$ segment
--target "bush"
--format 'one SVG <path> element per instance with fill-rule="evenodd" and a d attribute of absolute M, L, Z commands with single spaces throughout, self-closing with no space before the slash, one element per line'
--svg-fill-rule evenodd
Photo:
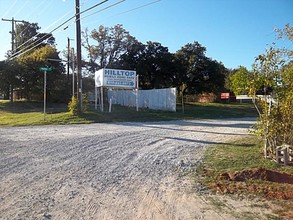
<path fill-rule="evenodd" d="M 69 112 L 73 115 L 78 115 L 78 103 L 77 99 L 73 96 L 72 95 L 71 100 L 68 105 Z M 82 112 L 85 112 L 86 111 L 88 107 L 88 103 L 87 98 L 86 96 L 83 96 L 82 105 Z"/>
<path fill-rule="evenodd" d="M 68 105 L 69 112 L 73 115 L 78 115 L 78 103 L 76 98 L 74 97 L 76 96 L 72 96 L 71 99 L 71 100 Z"/>

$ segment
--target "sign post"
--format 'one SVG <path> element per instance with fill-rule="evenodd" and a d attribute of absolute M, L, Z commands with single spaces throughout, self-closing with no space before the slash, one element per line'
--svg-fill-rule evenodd
<path fill-rule="evenodd" d="M 44 114 L 43 119 L 45 122 L 46 118 L 46 88 L 47 78 L 46 80 L 47 76 L 47 71 L 52 71 L 52 68 L 48 67 L 40 67 L 40 71 L 44 71 L 44 88 L 43 92 L 44 96 L 44 107 L 43 114 Z"/>

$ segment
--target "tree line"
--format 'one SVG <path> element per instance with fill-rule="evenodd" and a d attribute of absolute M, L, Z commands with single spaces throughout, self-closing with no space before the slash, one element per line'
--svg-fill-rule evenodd
<path fill-rule="evenodd" d="M 211 92 L 216 93 L 225 90 L 225 80 L 229 74 L 229 70 L 221 63 L 206 56 L 206 48 L 196 41 L 187 44 L 181 47 L 177 52 L 173 53 L 169 52 L 169 49 L 158 42 L 149 41 L 144 44 L 140 42 L 119 24 L 111 27 L 100 26 L 96 29 L 90 31 L 87 29 L 82 33 L 83 37 L 82 45 L 86 52 L 82 61 L 83 88 L 84 92 L 93 91 L 94 85 L 93 79 L 95 71 L 101 68 L 111 68 L 135 70 L 140 77 L 140 81 L 139 88 L 144 89 L 176 87 L 180 94 L 196 94 L 204 92 Z M 42 66 L 51 66 L 53 70 L 49 75 L 48 80 L 48 97 L 49 101 L 67 102 L 71 96 L 71 80 L 72 74 L 65 74 L 65 64 L 61 62 L 55 62 L 63 56 L 67 58 L 69 49 L 62 52 L 56 50 L 55 39 L 52 34 L 45 33 L 41 33 L 38 24 L 34 23 L 24 22 L 16 25 L 15 36 L 15 40 L 16 50 L 7 52 L 8 59 L 0 62 L 0 93 L 4 94 L 5 98 L 9 98 L 12 89 L 16 91 L 19 97 L 24 97 L 28 99 L 41 99 L 43 82 L 43 75 L 39 68 Z M 71 69 L 75 57 L 71 55 L 68 63 Z"/>

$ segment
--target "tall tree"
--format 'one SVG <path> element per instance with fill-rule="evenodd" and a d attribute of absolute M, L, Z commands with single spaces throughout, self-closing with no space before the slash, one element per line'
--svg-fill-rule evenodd
<path fill-rule="evenodd" d="M 61 101 L 61 97 L 65 98 L 64 95 L 66 90 L 66 86 L 62 86 L 65 88 L 56 88 L 58 84 L 57 81 L 66 76 L 62 77 L 61 74 L 64 69 L 62 65 L 58 62 L 50 61 L 47 59 L 60 59 L 59 54 L 55 48 L 49 45 L 44 46 L 44 47 L 36 49 L 29 54 L 20 56 L 16 61 L 21 64 L 21 74 L 18 76 L 21 80 L 21 88 L 25 95 L 29 99 L 41 99 L 42 94 L 43 82 L 43 72 L 39 70 L 41 66 L 51 66 L 54 70 L 48 74 L 48 80 L 47 85 L 48 93 L 47 91 L 48 96 L 48 100 L 52 99 L 57 100 L 59 99 L 55 97 L 53 98 L 51 97 L 52 91 L 56 90 L 60 90 L 60 94 L 62 94 L 59 101 Z"/>
<path fill-rule="evenodd" d="M 238 75 L 235 75 L 235 86 L 233 87 L 236 93 L 244 90 L 254 101 L 256 109 L 258 110 L 259 116 L 255 129 L 255 133 L 259 136 L 263 138 L 264 144 L 264 156 L 267 158 L 275 158 L 276 154 L 276 147 L 286 144 L 292 147 L 293 143 L 293 101 L 293 68 L 292 51 L 287 48 L 276 48 L 275 45 L 267 49 L 265 54 L 262 54 L 257 57 L 253 66 L 253 73 L 250 74 L 242 68 Z M 282 30 L 279 30 L 280 36 L 284 37 L 284 34 L 291 42 L 293 38 L 293 28 L 288 25 Z M 261 98 L 257 95 L 261 93 Z"/>
<path fill-rule="evenodd" d="M 248 69 L 240 65 L 239 69 L 229 75 L 230 87 L 229 89 L 235 93 L 235 95 L 247 95 L 249 92 L 249 85 L 253 78 L 253 74 L 247 70 Z"/>
<path fill-rule="evenodd" d="M 11 85 L 13 85 L 17 87 L 19 86 L 21 82 L 19 77 L 20 71 L 20 65 L 16 62 L 12 60 L 13 61 L 1 61 L 0 64 L 0 93 L 3 93 L 4 95 L 4 99 L 9 99 L 11 94 Z"/>
<path fill-rule="evenodd" d="M 119 24 L 109 28 L 110 27 L 99 26 L 98 30 L 95 29 L 89 34 L 87 29 L 83 34 L 84 40 L 82 45 L 86 48 L 90 60 L 89 64 L 93 65 L 93 67 L 103 68 L 106 67 L 113 68 L 117 66 L 122 55 L 126 53 L 132 45 L 137 44 L 137 40 L 132 36 L 124 29 L 122 25 Z"/>
<path fill-rule="evenodd" d="M 3 78 L 2 85 L 2 91 L 5 87 L 5 93 L 7 97 L 9 95 L 8 88 L 12 91 L 15 89 L 24 91 L 28 97 L 31 97 L 31 93 L 35 90 L 37 85 L 39 81 L 39 74 L 36 74 L 40 65 L 44 63 L 45 57 L 48 58 L 47 54 L 48 50 L 56 50 L 54 47 L 55 40 L 51 33 L 43 33 L 39 32 L 40 28 L 37 23 L 31 23 L 24 21 L 24 22 L 16 24 L 15 31 L 15 46 L 14 51 L 8 51 L 9 60 L 4 63 L 7 68 L 1 71 L 0 78 Z M 59 56 L 55 54 L 52 58 L 59 58 Z M 52 54 L 53 53 L 48 53 L 51 57 Z M 46 47 L 49 46 L 50 48 Z"/>
<path fill-rule="evenodd" d="M 175 54 L 177 61 L 180 66 L 176 78 L 180 80 L 182 84 L 185 84 L 183 92 L 182 90 L 183 96 L 187 92 L 191 92 L 191 93 L 195 91 L 200 92 L 197 86 L 204 82 L 204 81 L 208 79 L 207 64 L 207 57 L 205 56 L 206 48 L 202 46 L 199 42 L 195 41 L 194 43 L 189 43 L 184 46 L 179 50 Z"/>
<path fill-rule="evenodd" d="M 144 88 L 159 88 L 170 87 L 172 84 L 172 80 L 171 80 L 173 72 L 174 71 L 172 67 L 173 66 L 172 59 L 173 55 L 169 52 L 167 47 L 162 46 L 159 42 L 153 42 L 149 41 L 146 45 L 140 56 L 139 62 L 137 67 L 138 69 L 138 73 L 140 76 L 141 86 Z"/>
<path fill-rule="evenodd" d="M 27 50 L 27 52 L 31 52 L 35 49 L 36 49 L 49 45 L 53 46 L 55 43 L 55 39 L 51 33 L 43 33 L 39 32 L 40 28 L 37 23 L 31 23 L 24 21 L 26 22 L 19 23 L 16 25 L 15 32 L 15 50 L 12 55 L 19 55 L 24 54 Z"/>

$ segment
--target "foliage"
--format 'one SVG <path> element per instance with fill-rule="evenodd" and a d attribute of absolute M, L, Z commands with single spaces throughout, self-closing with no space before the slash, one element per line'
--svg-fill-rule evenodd
<path fill-rule="evenodd" d="M 95 68 L 102 68 L 106 67 L 113 68 L 123 54 L 125 54 L 127 50 L 137 43 L 137 40 L 132 36 L 119 24 L 118 24 L 113 27 L 108 28 L 103 26 L 104 25 L 99 26 L 98 30 L 95 29 L 89 34 L 87 29 L 83 34 L 84 39 L 83 44 L 84 48 L 88 51 L 88 55 L 90 59 L 89 65 L 90 64 L 94 65 L 91 68 L 93 73 Z M 92 45 L 91 40 L 97 43 Z"/>
<path fill-rule="evenodd" d="M 255 133 L 264 139 L 264 156 L 266 157 L 274 158 L 276 154 L 276 147 L 285 144 L 293 146 L 293 82 L 293 63 L 290 51 L 285 48 L 280 49 L 273 46 L 266 50 L 266 53 L 257 57 L 253 69 L 252 73 L 248 72 L 245 68 L 241 67 L 237 72 L 230 77 L 231 81 L 231 87 L 235 94 L 244 93 L 252 97 L 256 108 L 259 114 L 259 118 L 255 128 Z M 280 34 L 289 34 L 288 39 L 293 40 L 291 35 L 293 32 L 293 27 L 287 26 Z"/>
<path fill-rule="evenodd" d="M 139 77 L 139 86 L 144 89 L 175 87 L 180 89 L 184 83 L 187 88 L 181 93 L 191 93 L 212 92 L 216 93 L 224 89 L 225 79 L 227 71 L 224 65 L 205 56 L 206 48 L 197 42 L 187 44 L 174 54 L 169 52 L 168 48 L 157 42 L 149 41 L 144 44 L 140 43 L 123 28 L 121 24 L 110 28 L 102 26 L 90 32 L 87 29 L 83 34 L 84 40 L 83 45 L 88 52 L 89 61 L 86 64 L 89 70 L 93 72 L 97 69 L 106 67 L 111 68 L 119 68 L 136 70 Z"/>
<path fill-rule="evenodd" d="M 40 71 L 40 67 L 47 66 L 52 67 L 53 71 L 47 73 L 47 101 L 55 101 L 59 102 L 68 100 L 68 94 L 66 91 L 66 77 L 61 73 L 65 70 L 61 63 L 48 61 L 48 59 L 59 59 L 59 53 L 54 46 L 55 40 L 51 33 L 48 34 L 39 32 L 40 28 L 36 23 L 22 22 L 17 24 L 15 30 L 15 48 L 13 52 L 10 51 L 9 60 L 0 63 L 0 79 L 4 79 L 0 83 L 0 93 L 4 93 L 6 99 L 9 99 L 11 87 L 14 91 L 14 94 L 18 96 L 18 98 L 25 98 L 29 100 L 41 100 L 43 95 L 44 75 L 43 71 Z"/>
<path fill-rule="evenodd" d="M 230 86 L 230 90 L 232 90 L 233 91 L 235 95 L 247 95 L 249 92 L 249 85 L 253 78 L 252 74 L 244 67 L 240 66 L 240 68 L 234 73 L 228 76 L 231 83 Z"/>
<path fill-rule="evenodd" d="M 68 109 L 71 114 L 75 116 L 79 115 L 78 114 L 78 104 L 79 104 L 76 97 L 74 96 L 72 96 L 70 102 L 68 104 Z M 83 95 L 82 102 L 82 112 L 83 112 L 87 111 L 88 107 L 88 103 L 87 96 Z"/>
<path fill-rule="evenodd" d="M 137 72 L 140 76 L 140 87 L 145 89 L 160 88 L 172 87 L 172 80 L 171 82 L 172 74 L 172 54 L 168 50 L 168 48 L 161 45 L 161 43 L 148 41 L 144 48 L 141 52 L 137 66 Z"/>
<path fill-rule="evenodd" d="M 68 109 L 71 114 L 76 116 L 77 114 L 78 116 L 78 102 L 75 96 L 73 96 L 72 95 L 71 100 L 68 105 Z"/>
<path fill-rule="evenodd" d="M 66 77 L 62 74 L 63 66 L 58 62 L 51 62 L 47 60 L 48 58 L 53 59 L 60 59 L 56 48 L 49 45 L 33 50 L 31 53 L 23 55 L 17 58 L 17 62 L 21 65 L 21 71 L 19 75 L 21 82 L 20 88 L 24 96 L 25 97 L 30 100 L 38 100 L 41 98 L 42 90 L 43 90 L 44 76 L 43 71 L 40 71 L 40 67 L 44 66 L 48 66 L 52 67 L 52 71 L 47 73 L 47 95 L 48 101 L 63 101 L 67 100 L 66 93 Z"/>
<path fill-rule="evenodd" d="M 9 86 L 13 85 L 16 86 L 16 87 L 20 85 L 21 81 L 19 77 L 18 76 L 20 73 L 20 65 L 16 62 L 12 60 L 10 61 L 1 61 L 0 64 L 0 94 L 3 93 L 4 93 L 4 99 L 9 99 L 10 97 L 10 93 L 11 87 Z"/>
<path fill-rule="evenodd" d="M 177 67 L 175 77 L 173 78 L 177 79 L 176 83 L 179 87 L 182 82 L 186 84 L 184 92 L 182 91 L 183 95 L 186 93 L 192 94 L 206 92 L 212 92 L 216 93 L 224 89 L 225 82 L 225 78 L 227 74 L 227 71 L 223 64 L 220 63 L 205 56 L 206 48 L 202 46 L 198 41 L 193 43 L 188 43 L 175 53 L 175 58 L 177 62 Z"/>
<path fill-rule="evenodd" d="M 263 100 L 258 100 L 263 110 L 258 121 L 256 128 L 256 134 L 264 138 L 264 152 L 266 157 L 274 158 L 276 147 L 281 145 L 286 144 L 293 146 L 293 100 L 293 61 L 278 71 L 277 77 L 280 77 L 278 81 L 274 80 L 269 82 L 273 88 L 271 94 L 274 99 L 272 101 L 267 98 Z"/>
<path fill-rule="evenodd" d="M 256 98 L 257 87 L 255 86 L 259 83 L 251 83 L 251 91 L 250 95 L 254 97 L 258 102 L 261 108 L 260 116 L 256 128 L 256 133 L 264 139 L 264 151 L 265 157 L 275 158 L 276 152 L 276 147 L 286 144 L 292 147 L 293 145 L 293 89 L 293 62 L 287 49 L 280 49 L 272 47 L 266 50 L 266 54 L 257 57 L 254 67 L 254 81 L 256 82 L 263 81 L 263 98 Z"/>

